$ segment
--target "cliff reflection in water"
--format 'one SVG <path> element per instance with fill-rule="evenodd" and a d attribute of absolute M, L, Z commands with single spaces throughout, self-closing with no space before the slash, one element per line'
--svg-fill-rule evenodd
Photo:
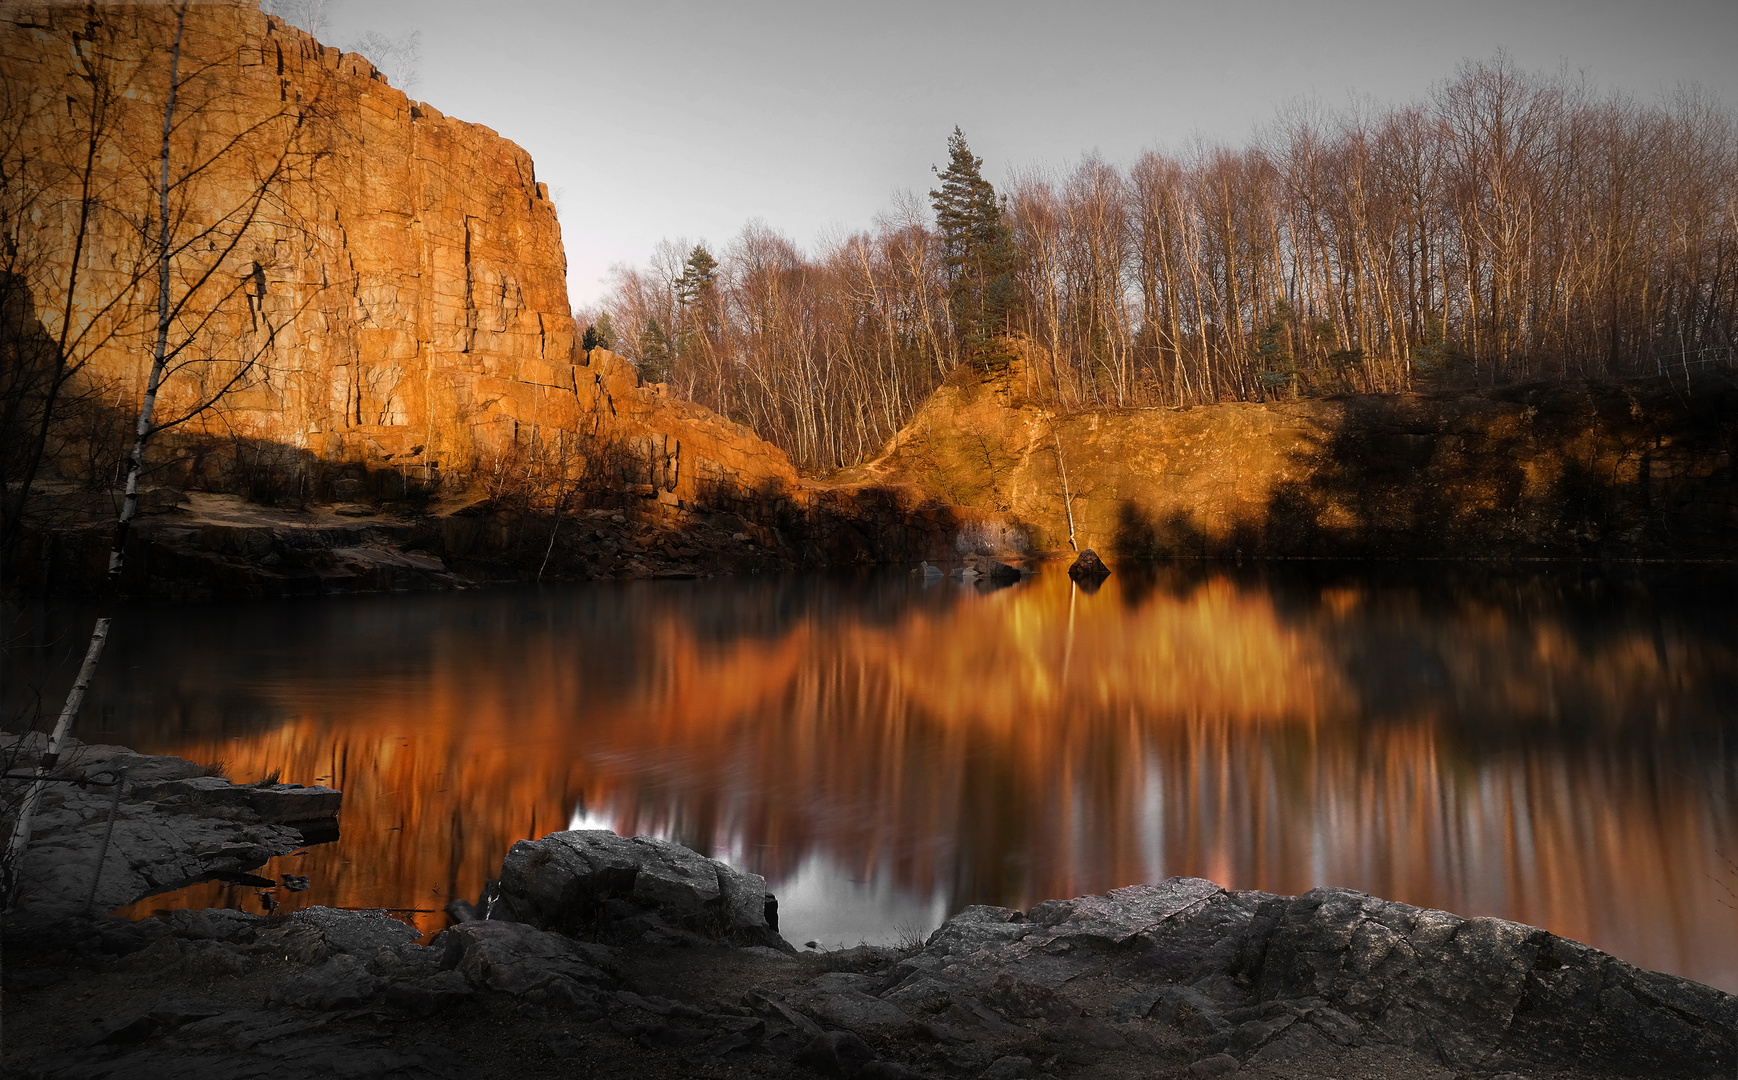
<path fill-rule="evenodd" d="M 1297 570 L 1121 572 L 1088 597 L 1053 566 L 1031 583 L 990 594 L 896 576 L 665 583 L 152 612 L 152 630 L 121 619 L 96 696 L 115 742 L 228 764 L 234 777 L 329 782 L 346 790 L 342 840 L 283 863 L 316 883 L 288 901 L 413 909 L 431 930 L 449 896 L 475 896 L 511 842 L 580 821 L 669 836 L 767 875 L 780 895 L 787 937 L 851 942 L 934 921 L 970 902 L 1021 905 L 1184 873 L 1287 894 L 1333 883 L 1423 905 L 1532 922 L 1639 962 L 1738 990 L 1738 919 L 1732 911 L 1738 818 L 1731 787 L 1738 679 L 1730 581 L 1442 572 L 1424 580 Z M 208 885 L 194 897 L 210 903 L 244 898 Z"/>

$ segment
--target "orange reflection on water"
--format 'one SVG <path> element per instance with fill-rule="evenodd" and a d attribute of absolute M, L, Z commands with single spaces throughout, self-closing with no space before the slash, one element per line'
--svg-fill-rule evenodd
<path fill-rule="evenodd" d="M 1330 883 L 1469 914 L 1496 914 L 1547 927 L 1643 964 L 1738 988 L 1738 939 L 1727 894 L 1736 820 L 1722 735 L 1731 725 L 1733 638 L 1622 600 L 1593 603 L 1546 580 L 1467 591 L 1352 581 L 1277 583 L 1227 572 L 1115 577 L 1096 595 L 1081 594 L 1054 568 L 1024 586 L 993 593 L 904 580 L 664 583 L 560 591 L 374 601 L 354 627 L 337 604 L 288 632 L 265 677 L 215 650 L 173 690 L 192 717 L 244 698 L 261 718 L 245 735 L 140 722 L 128 738 L 155 751 L 228 762 L 235 777 L 329 782 L 346 790 L 342 840 L 281 863 L 316 883 L 287 902 L 406 908 L 432 930 L 448 897 L 475 897 L 513 840 L 583 821 L 672 836 L 784 882 L 823 864 L 827 882 L 784 910 L 786 932 L 800 940 L 847 896 L 872 888 L 910 898 L 1020 905 L 1184 873 L 1287 894 Z M 172 902 L 241 902 L 244 894 L 204 885 Z M 862 935 L 892 936 L 891 916 Z"/>

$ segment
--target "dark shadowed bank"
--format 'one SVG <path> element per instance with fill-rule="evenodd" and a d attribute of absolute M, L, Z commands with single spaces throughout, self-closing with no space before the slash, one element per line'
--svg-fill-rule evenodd
<path fill-rule="evenodd" d="M 253 503 L 232 476 L 215 490 L 152 488 L 131 538 L 123 593 L 151 597 L 284 596 L 453 588 L 495 582 L 698 576 L 763 570 L 947 560 L 974 553 L 1019 556 L 1090 548 L 1123 559 L 1266 557 L 1391 559 L 1730 560 L 1738 556 L 1738 381 L 1723 373 L 1623 382 L 1520 386 L 1446 395 L 1349 395 L 1331 400 L 1054 414 L 1014 361 L 992 372 L 957 371 L 881 458 L 833 478 L 759 490 L 721 488 L 687 499 L 651 484 L 574 488 L 557 503 L 521 492 L 444 491 L 387 469 L 338 477 L 317 500 L 273 507 Z M 26 531 L 6 573 L 5 588 L 26 594 L 102 593 L 113 498 L 67 485 L 35 495 L 37 520 L 56 523 Z"/>
<path fill-rule="evenodd" d="M 1504 1076 L 1693 1077 L 1731 1074 L 1735 999 L 1707 986 L 1648 971 L 1533 927 L 1412 907 L 1337 888 L 1291 897 L 1232 891 L 1188 877 L 1015 910 L 978 906 L 961 911 L 922 942 L 800 953 L 778 934 L 777 905 L 762 879 L 668 841 L 575 830 L 515 844 L 480 902 L 452 904 L 453 924 L 430 942 L 382 912 L 308 908 L 282 918 L 226 910 L 165 912 L 137 923 L 85 912 L 82 888 L 103 820 L 76 783 L 56 802 L 5 930 L 6 1071 L 26 1077 L 551 1076 L 1149 1077 L 1168 1076 L 1483 1078 Z M 276 785 L 231 785 L 190 763 L 107 747 L 75 747 L 69 774 L 127 771 L 121 835 L 97 909 L 203 874 L 240 874 L 330 823 L 338 793 Z M 30 741 L 6 743 L 27 764 Z"/>

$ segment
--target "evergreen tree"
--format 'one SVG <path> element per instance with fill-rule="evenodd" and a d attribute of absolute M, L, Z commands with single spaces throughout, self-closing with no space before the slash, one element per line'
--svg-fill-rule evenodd
<path fill-rule="evenodd" d="M 609 314 L 605 313 L 598 317 L 595 323 L 587 327 L 582 338 L 582 348 L 588 352 L 596 348 L 612 350 L 615 344 L 615 337 Z"/>
<path fill-rule="evenodd" d="M 950 163 L 945 170 L 935 170 L 942 184 L 930 194 L 942 243 L 950 286 L 950 306 L 969 357 L 986 358 L 994 335 L 1005 330 L 1007 317 L 1018 300 L 1012 279 L 1016 255 L 1011 232 L 1002 220 L 1002 208 L 992 185 L 981 176 L 982 160 L 972 154 L 961 130 L 956 126 L 948 142 Z"/>
<path fill-rule="evenodd" d="M 703 245 L 696 245 L 685 264 L 684 273 L 675 283 L 676 296 L 684 306 L 689 306 L 704 299 L 715 284 L 718 262 Z"/>
<path fill-rule="evenodd" d="M 668 381 L 670 370 L 670 348 L 666 334 L 655 318 L 649 318 L 639 337 L 637 366 L 642 379 L 648 383 L 663 383 Z"/>

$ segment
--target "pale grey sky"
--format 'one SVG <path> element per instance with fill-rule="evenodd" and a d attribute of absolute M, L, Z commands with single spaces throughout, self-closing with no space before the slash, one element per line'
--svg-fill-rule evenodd
<path fill-rule="evenodd" d="M 807 247 L 823 234 L 866 227 L 902 188 L 925 194 L 956 123 L 998 185 L 1011 167 L 1070 164 L 1092 150 L 1121 165 L 1151 146 L 1176 146 L 1193 136 L 1240 145 L 1286 101 L 1310 96 L 1337 107 L 1358 93 L 1384 103 L 1419 98 L 1463 61 L 1506 49 L 1523 68 L 1584 71 L 1600 85 L 1651 100 L 1689 80 L 1738 105 L 1738 0 L 1227 0 L 1217 3 L 875 2 L 641 0 L 572 4 L 556 0 L 331 0 L 323 40 L 346 46 L 370 29 L 392 36 L 422 31 L 421 80 L 410 93 L 457 117 L 490 126 L 524 146 L 558 199 L 575 305 L 596 300 L 612 263 L 642 263 L 662 237 L 725 243 L 756 217 Z"/>

